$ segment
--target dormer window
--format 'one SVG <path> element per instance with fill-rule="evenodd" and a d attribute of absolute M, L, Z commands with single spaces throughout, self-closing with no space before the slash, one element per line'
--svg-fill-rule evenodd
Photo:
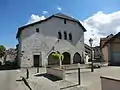
<path fill-rule="evenodd" d="M 64 24 L 66 24 L 66 19 L 64 19 Z"/>
<path fill-rule="evenodd" d="M 62 39 L 62 35 L 61 32 L 58 32 L 58 39 Z"/>
<path fill-rule="evenodd" d="M 67 40 L 67 34 L 65 30 L 64 33 L 64 39 Z"/>
<path fill-rule="evenodd" d="M 39 28 L 36 28 L 36 32 L 39 33 Z"/>
<path fill-rule="evenodd" d="M 72 35 L 73 34 L 69 33 L 69 40 L 72 40 Z"/>

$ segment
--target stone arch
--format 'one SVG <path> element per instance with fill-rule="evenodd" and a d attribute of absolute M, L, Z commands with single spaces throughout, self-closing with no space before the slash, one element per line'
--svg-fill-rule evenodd
<path fill-rule="evenodd" d="M 68 32 L 64 31 L 64 39 L 67 40 L 67 33 Z"/>
<path fill-rule="evenodd" d="M 72 40 L 72 35 L 73 34 L 69 33 L 69 40 Z"/>
<path fill-rule="evenodd" d="M 52 54 L 55 52 L 51 52 L 48 57 L 48 65 L 59 65 L 59 60 L 54 59 L 52 56 Z M 57 52 L 58 52 L 58 51 L 57 50 Z"/>
<path fill-rule="evenodd" d="M 76 52 L 73 57 L 73 64 L 77 64 L 78 63 L 82 64 L 82 60 L 81 55 L 77 52 Z"/>
<path fill-rule="evenodd" d="M 64 58 L 62 62 L 63 65 L 68 64 L 70 64 L 71 59 L 70 56 L 71 58 L 70 53 L 66 52 L 63 53 L 64 57 Z"/>
<path fill-rule="evenodd" d="M 62 39 L 62 35 L 60 31 L 58 33 L 58 39 Z"/>

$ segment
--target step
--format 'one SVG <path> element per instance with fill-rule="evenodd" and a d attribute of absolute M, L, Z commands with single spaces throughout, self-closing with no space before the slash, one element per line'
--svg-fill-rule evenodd
<path fill-rule="evenodd" d="M 50 80 L 42 76 L 40 77 L 33 77 L 28 80 L 29 85 L 31 86 L 32 90 L 60 90 L 60 87 L 56 85 L 58 84 L 56 84 Z"/>
<path fill-rule="evenodd" d="M 66 80 L 62 80 L 54 82 L 59 86 L 61 90 L 88 90 L 86 88 L 81 86 L 77 84 L 75 84 Z"/>

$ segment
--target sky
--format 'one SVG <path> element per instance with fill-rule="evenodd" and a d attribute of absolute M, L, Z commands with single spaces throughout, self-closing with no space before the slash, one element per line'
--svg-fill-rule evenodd
<path fill-rule="evenodd" d="M 4 45 L 7 48 L 14 48 L 18 42 L 17 43 L 16 35 L 18 28 L 27 24 L 38 21 L 38 20 L 42 20 L 51 15 L 59 12 L 64 13 L 79 20 L 82 24 L 87 30 L 87 32 L 85 32 L 85 43 L 90 44 L 88 43 L 89 39 L 89 38 L 93 38 L 94 41 L 93 44 L 95 46 L 99 45 L 99 39 L 102 37 L 104 37 L 112 33 L 115 34 L 119 32 L 120 30 L 120 0 L 0 0 L 0 33 L 1 31 L 0 40 L 0 45 Z"/>

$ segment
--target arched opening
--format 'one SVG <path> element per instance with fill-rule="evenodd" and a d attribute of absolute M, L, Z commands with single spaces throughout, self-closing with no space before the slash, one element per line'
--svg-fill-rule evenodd
<path fill-rule="evenodd" d="M 68 32 L 64 31 L 64 39 L 67 40 L 67 33 Z"/>
<path fill-rule="evenodd" d="M 81 55 L 77 52 L 76 52 L 73 57 L 73 64 L 77 64 L 78 63 L 82 64 Z"/>
<path fill-rule="evenodd" d="M 59 65 L 59 60 L 54 59 L 52 55 L 54 52 L 53 52 L 49 54 L 48 59 L 48 65 Z"/>
<path fill-rule="evenodd" d="M 73 34 L 69 33 L 69 40 L 72 40 L 72 35 Z"/>
<path fill-rule="evenodd" d="M 64 58 L 62 62 L 63 65 L 68 64 L 70 64 L 70 59 L 71 61 L 70 57 L 70 53 L 66 52 L 63 53 L 64 57 Z"/>
<path fill-rule="evenodd" d="M 62 35 L 61 32 L 58 32 L 58 39 L 62 39 Z"/>

